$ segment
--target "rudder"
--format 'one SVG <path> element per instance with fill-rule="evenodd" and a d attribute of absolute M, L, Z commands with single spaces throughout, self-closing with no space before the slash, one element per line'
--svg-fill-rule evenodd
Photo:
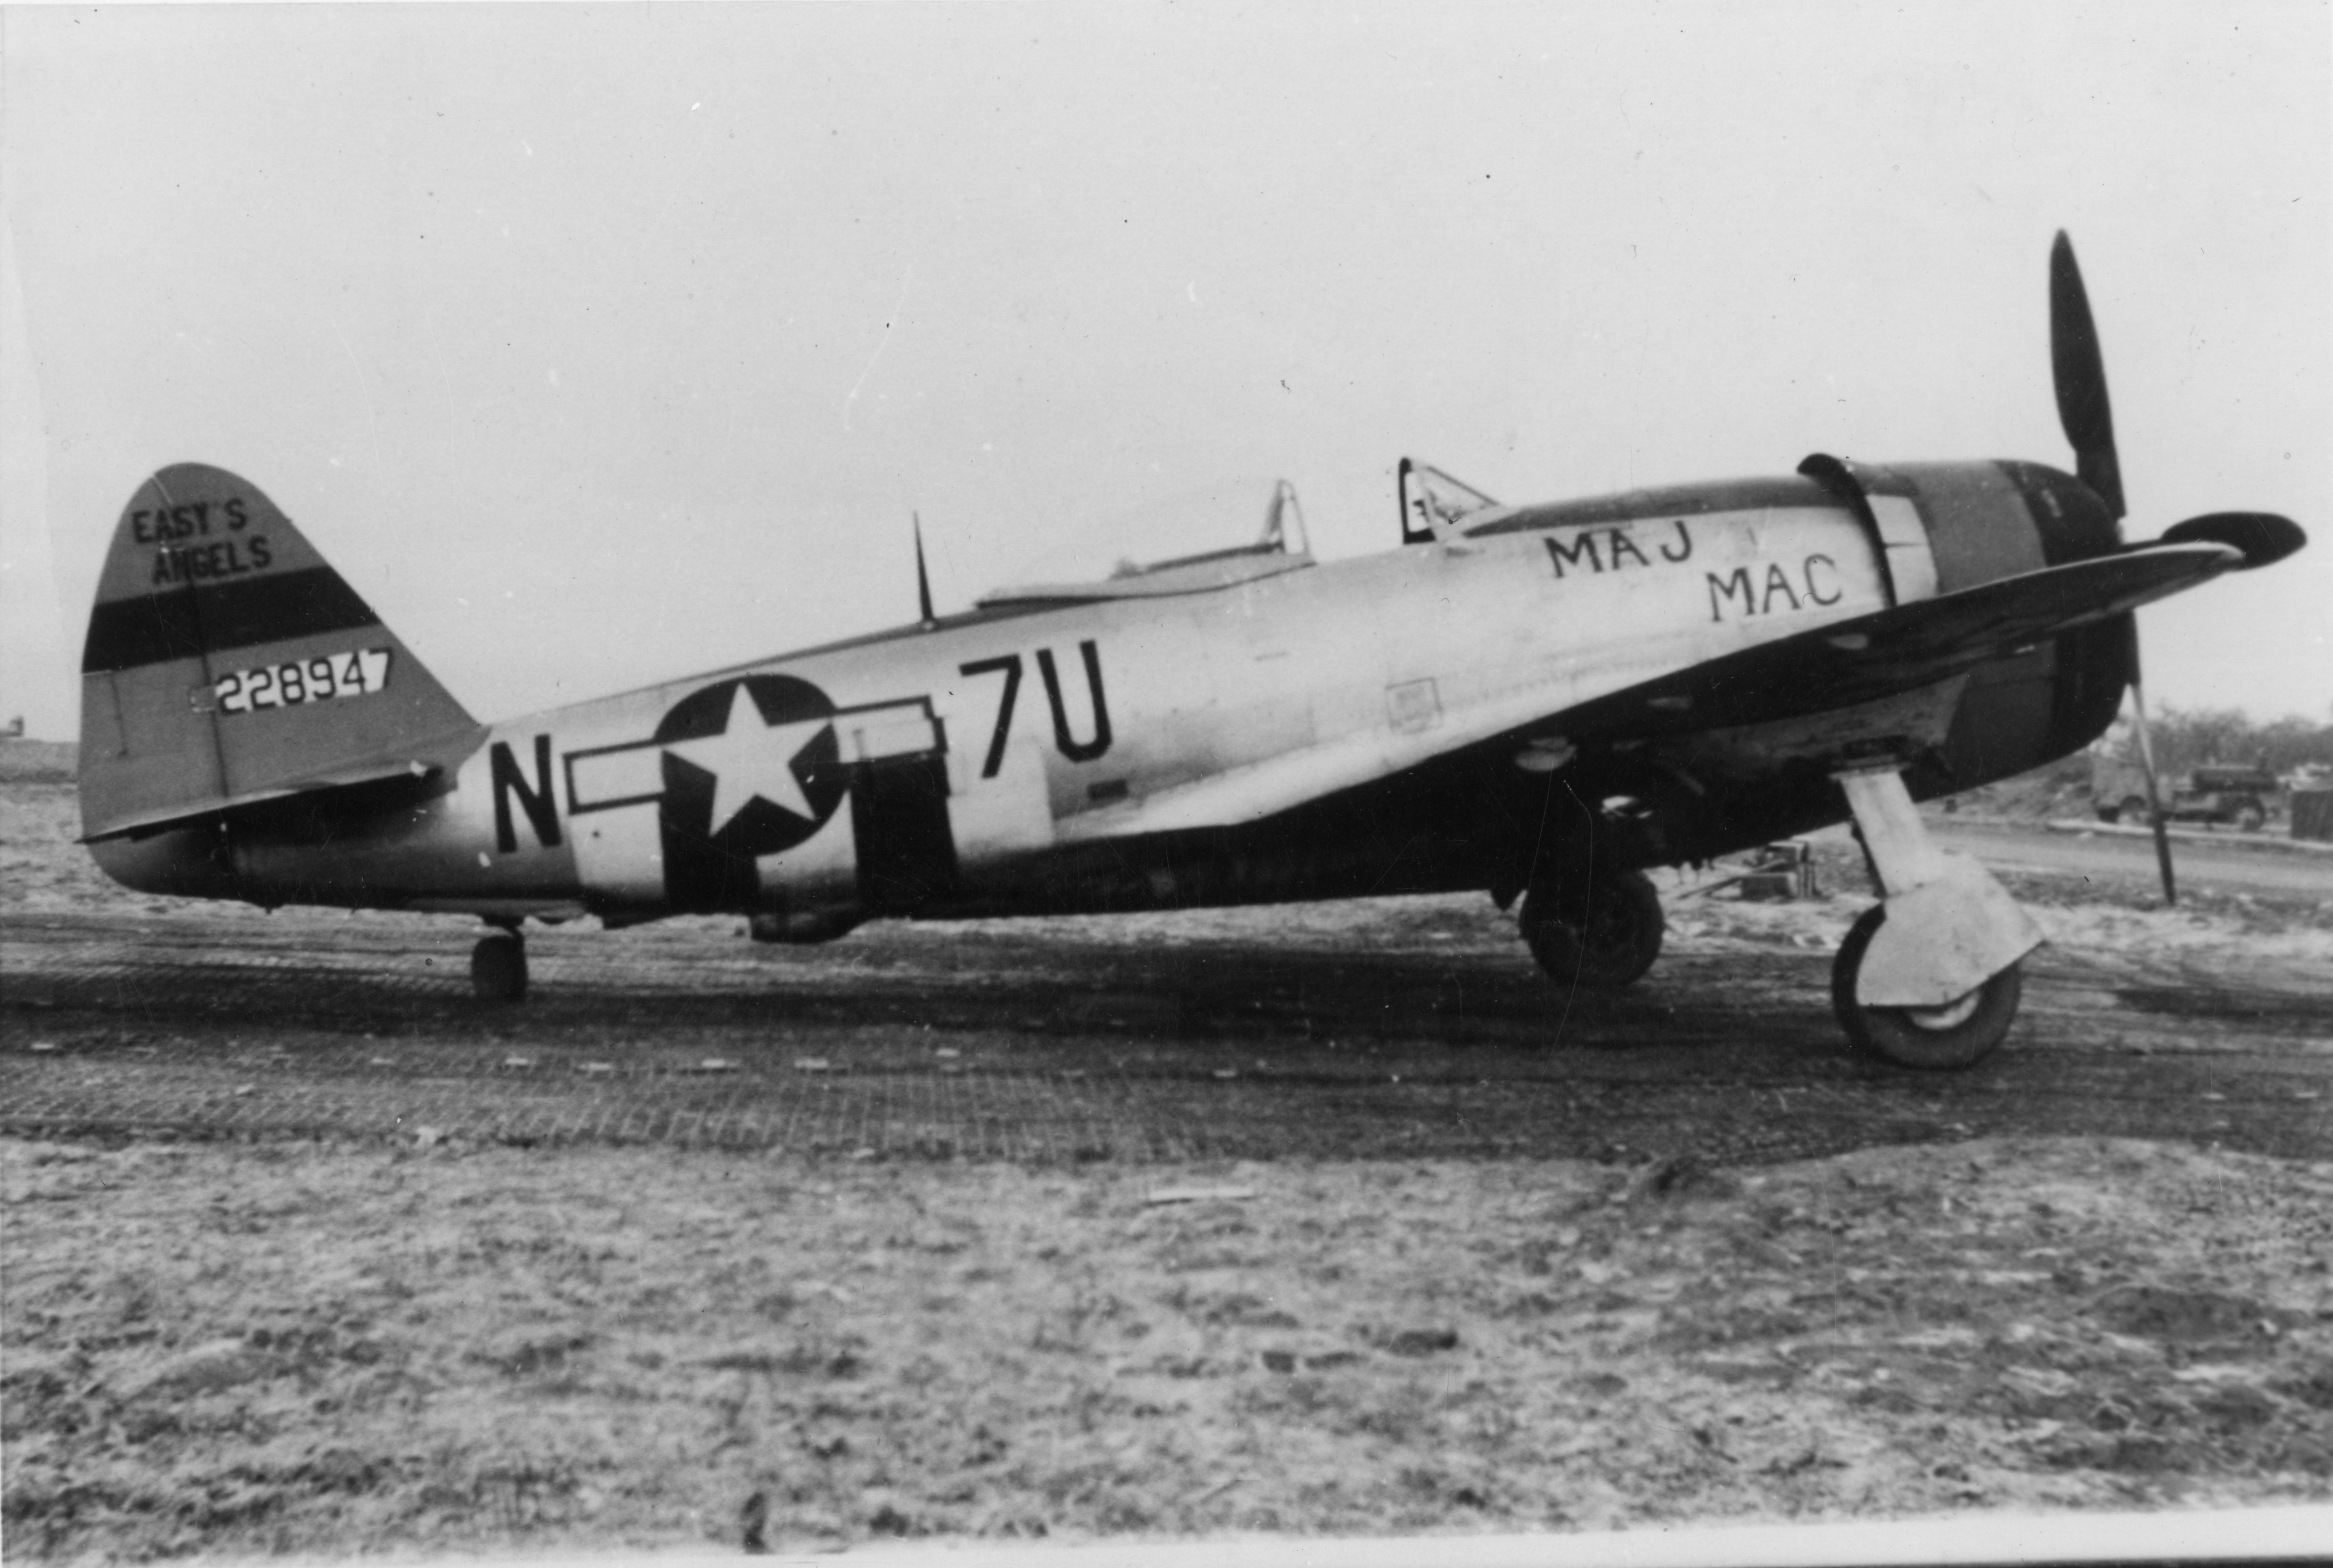
<path fill-rule="evenodd" d="M 159 470 L 141 485 L 120 517 L 101 578 L 83 652 L 81 796 L 84 837 L 91 838 L 236 804 L 370 759 L 475 729 L 475 722 L 257 487 L 221 469 L 186 463 Z"/>

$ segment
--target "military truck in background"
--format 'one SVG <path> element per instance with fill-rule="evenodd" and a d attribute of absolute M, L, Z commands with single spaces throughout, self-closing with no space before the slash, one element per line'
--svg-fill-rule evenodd
<path fill-rule="evenodd" d="M 2165 803 L 2166 821 L 2230 825 L 2245 833 L 2261 829 L 2282 786 L 2278 777 L 2264 767 L 2213 763 L 2200 766 L 2184 779 L 2165 779 L 2170 797 Z M 2108 823 L 2123 821 L 2144 826 L 2150 818 L 2145 774 L 2136 764 L 2095 752 L 2091 757 L 2093 804 L 2099 820 Z"/>

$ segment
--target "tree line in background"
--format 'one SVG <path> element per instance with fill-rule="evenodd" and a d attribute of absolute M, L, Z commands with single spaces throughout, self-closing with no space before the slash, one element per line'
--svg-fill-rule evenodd
<path fill-rule="evenodd" d="M 2333 722 L 2315 722 L 2294 714 L 2263 722 L 2233 709 L 2185 709 L 2171 707 L 2150 715 L 2150 734 L 2157 768 L 2166 776 L 2183 774 L 2203 764 L 2261 765 L 2280 775 L 2288 775 L 2307 764 L 2333 768 Z M 2135 731 L 2127 718 L 2116 723 L 2097 748 L 2114 758 L 2137 763 L 2138 753 Z"/>

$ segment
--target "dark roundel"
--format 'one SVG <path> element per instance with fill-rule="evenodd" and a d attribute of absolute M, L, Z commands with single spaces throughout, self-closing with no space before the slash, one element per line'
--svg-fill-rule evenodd
<path fill-rule="evenodd" d="M 780 853 L 810 839 L 830 819 L 848 792 L 848 781 L 832 722 L 834 706 L 821 689 L 792 675 L 759 674 L 718 682 L 695 692 L 668 710 L 656 730 L 654 740 L 664 747 L 662 818 L 667 835 L 697 841 L 731 856 L 751 858 Z"/>

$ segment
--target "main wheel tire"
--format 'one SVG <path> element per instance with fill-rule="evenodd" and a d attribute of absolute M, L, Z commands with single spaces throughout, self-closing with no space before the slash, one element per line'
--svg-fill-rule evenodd
<path fill-rule="evenodd" d="M 1520 919 L 1521 932 L 1537 961 L 1551 977 L 1564 984 L 1609 990 L 1627 987 L 1649 970 L 1660 953 L 1666 928 L 1657 891 L 1641 872 L 1599 874 L 1590 879 L 1587 925 L 1579 928 L 1552 913 L 1552 899 L 1535 893 L 1526 896 Z"/>
<path fill-rule="evenodd" d="M 2117 823 L 2121 814 L 2120 808 L 2116 806 L 2101 806 L 2096 808 L 2097 818 L 2103 823 L 2110 825 Z"/>
<path fill-rule="evenodd" d="M 475 994 L 480 1001 L 494 1004 L 509 1004 L 524 1000 L 528 988 L 528 971 L 523 942 L 515 934 L 497 933 L 481 939 L 473 949 L 471 972 Z"/>
<path fill-rule="evenodd" d="M 1870 1007 L 1857 1000 L 1856 984 L 1866 951 L 1885 920 L 1885 905 L 1872 907 L 1855 922 L 1835 957 L 1832 973 L 1832 998 L 1835 1015 L 1857 1049 L 1898 1066 L 1925 1070 L 1950 1070 L 1968 1067 L 1997 1049 L 2012 1024 L 2021 999 L 2021 962 L 2011 964 L 1961 998 L 1938 1008 Z"/>

